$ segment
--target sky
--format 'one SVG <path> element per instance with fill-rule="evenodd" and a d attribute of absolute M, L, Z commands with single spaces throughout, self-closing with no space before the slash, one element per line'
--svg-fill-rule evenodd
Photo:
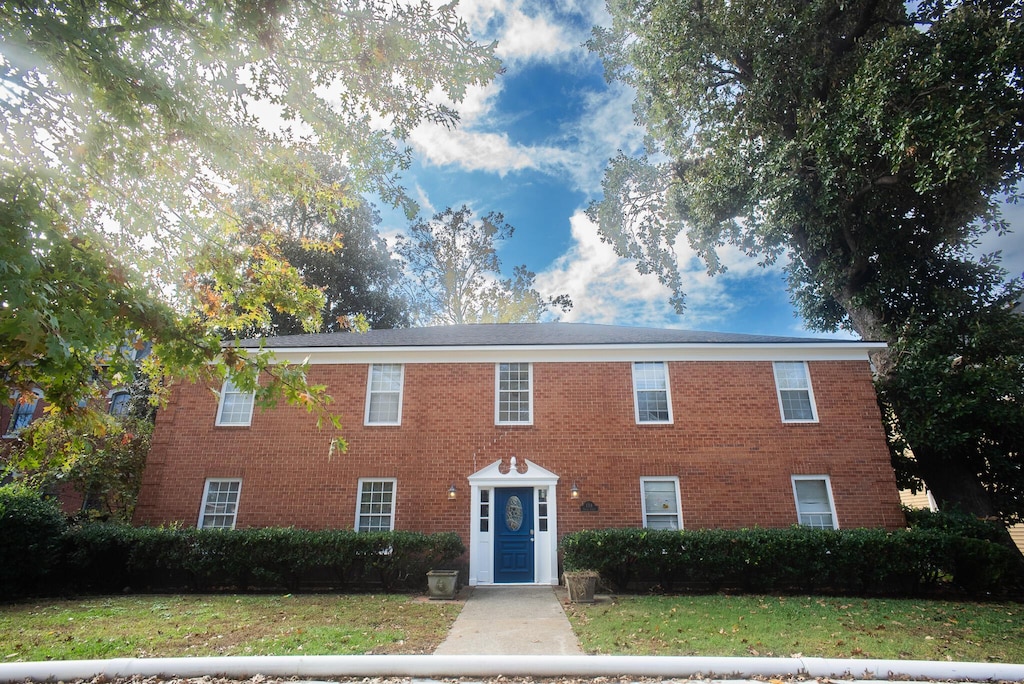
<path fill-rule="evenodd" d="M 599 59 L 584 47 L 593 26 L 611 23 L 602 0 L 460 0 L 458 9 L 477 41 L 495 42 L 505 70 L 489 86 L 471 89 L 459 107 L 461 123 L 454 131 L 431 125 L 419 126 L 410 137 L 415 162 L 402 178 L 426 218 L 448 207 L 467 205 L 478 215 L 500 211 L 515 230 L 512 238 L 498 245 L 504 276 L 521 263 L 537 274 L 535 283 L 542 296 L 568 294 L 575 304 L 570 312 L 558 316 L 561 321 L 733 332 L 787 336 L 838 337 L 808 329 L 790 304 L 781 263 L 765 269 L 735 250 L 722 250 L 727 273 L 710 277 L 685 244 L 677 247 L 687 296 L 687 310 L 679 316 L 669 303 L 670 292 L 651 275 L 640 276 L 633 263 L 616 256 L 611 246 L 601 242 L 595 225 L 584 215 L 587 205 L 601 197 L 601 177 L 607 161 L 619 151 L 638 152 L 644 132 L 633 124 L 633 92 L 619 84 L 606 84 Z M 1002 250 L 1004 267 L 1014 275 L 1024 273 L 1024 205 L 1007 206 L 1003 214 L 1017 230 L 1006 237 L 989 236 L 978 249 L 980 253 Z M 390 240 L 407 229 L 409 222 L 401 213 L 377 204 L 384 218 L 379 231 Z"/>

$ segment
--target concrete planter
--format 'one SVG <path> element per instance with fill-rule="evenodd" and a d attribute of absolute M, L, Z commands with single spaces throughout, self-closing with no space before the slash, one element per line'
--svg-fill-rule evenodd
<path fill-rule="evenodd" d="M 579 571 L 566 571 L 563 576 L 570 601 L 576 603 L 593 603 L 597 580 L 599 575 L 596 571 L 590 570 L 583 570 Z"/>
<path fill-rule="evenodd" d="M 431 600 L 449 600 L 454 599 L 458 586 L 458 570 L 432 570 L 427 573 L 428 585 L 428 595 Z"/>

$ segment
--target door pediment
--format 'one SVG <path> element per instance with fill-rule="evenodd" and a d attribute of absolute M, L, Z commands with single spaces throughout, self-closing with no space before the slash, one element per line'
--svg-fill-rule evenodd
<path fill-rule="evenodd" d="M 480 486 L 535 486 L 552 485 L 558 482 L 559 476 L 527 459 L 523 459 L 527 466 L 524 472 L 520 473 L 516 468 L 509 468 L 507 473 L 501 473 L 501 460 L 496 461 L 491 464 L 472 474 L 467 478 L 471 485 Z"/>

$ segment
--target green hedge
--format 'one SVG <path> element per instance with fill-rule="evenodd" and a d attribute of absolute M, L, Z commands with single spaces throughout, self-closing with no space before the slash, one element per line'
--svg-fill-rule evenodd
<path fill-rule="evenodd" d="M 565 570 L 594 569 L 601 573 L 602 581 L 614 590 L 649 588 L 671 591 L 811 592 L 856 595 L 918 595 L 949 590 L 978 597 L 1001 590 L 1015 579 L 1017 557 L 1011 550 L 991 542 L 935 530 L 902 530 L 894 532 L 873 529 L 821 530 L 796 527 L 788 529 L 706 530 L 676 531 L 642 529 L 613 529 L 572 533 L 562 539 Z"/>
<path fill-rule="evenodd" d="M 0 601 L 31 595 L 49 595 L 135 591 L 296 591 L 316 589 L 401 591 L 424 588 L 428 569 L 449 567 L 466 551 L 460 537 L 454 533 L 426 534 L 411 532 L 358 533 L 350 530 L 309 531 L 292 528 L 272 528 L 229 530 L 199 530 L 191 528 L 135 528 L 122 524 L 88 523 L 67 527 L 56 505 L 23 488 L 0 487 L 0 586 Z"/>
<path fill-rule="evenodd" d="M 35 592 L 47 585 L 58 562 L 61 536 L 66 527 L 65 519 L 56 502 L 42 497 L 38 492 L 16 484 L 0 486 L 0 600 Z"/>
<path fill-rule="evenodd" d="M 228 590 L 279 590 L 298 591 L 311 588 L 407 590 L 425 586 L 425 571 L 451 563 L 465 552 L 462 541 L 455 533 L 426 534 L 411 532 L 358 533 L 347 529 L 314 531 L 291 528 L 270 528 L 227 530 L 200 530 L 188 528 L 135 528 L 122 525 L 94 523 L 71 527 L 63 536 L 64 583 L 75 592 L 112 592 L 129 587 L 136 590 L 187 589 L 197 591 Z"/>

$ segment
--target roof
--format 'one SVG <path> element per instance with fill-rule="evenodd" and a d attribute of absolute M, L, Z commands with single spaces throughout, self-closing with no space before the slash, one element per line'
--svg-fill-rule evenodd
<path fill-rule="evenodd" d="M 697 344 L 715 345 L 790 344 L 833 345 L 864 344 L 858 341 L 795 337 L 787 337 L 576 323 L 524 323 L 520 324 L 473 324 L 376 330 L 360 333 L 347 332 L 269 337 L 235 341 L 237 347 L 276 349 L 422 347 L 557 346 Z"/>

